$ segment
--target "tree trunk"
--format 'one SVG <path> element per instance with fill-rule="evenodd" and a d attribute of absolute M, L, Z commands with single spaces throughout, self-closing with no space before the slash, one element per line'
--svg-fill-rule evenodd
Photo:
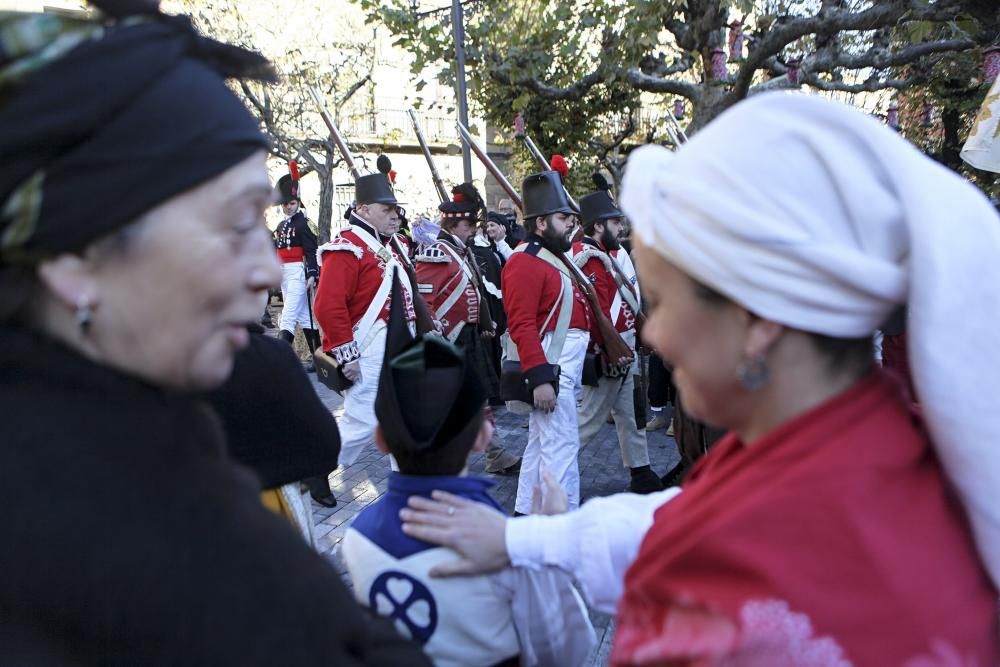
<path fill-rule="evenodd" d="M 336 156 L 328 150 L 325 154 L 325 168 L 322 172 L 317 174 L 320 180 L 320 192 L 319 197 L 320 201 L 317 221 L 319 234 L 319 240 L 321 244 L 329 242 L 331 234 L 334 189 L 333 180 L 333 169 Z"/>
<path fill-rule="evenodd" d="M 705 126 L 725 109 L 726 86 L 707 83 L 702 85 L 701 97 L 692 105 L 691 121 L 685 131 L 690 137 Z"/>
<path fill-rule="evenodd" d="M 962 163 L 960 156 L 961 146 L 960 132 L 962 121 L 960 112 L 955 107 L 946 107 L 942 114 L 942 120 L 944 135 L 941 153 L 941 160 L 944 165 L 956 171 L 961 167 Z"/>

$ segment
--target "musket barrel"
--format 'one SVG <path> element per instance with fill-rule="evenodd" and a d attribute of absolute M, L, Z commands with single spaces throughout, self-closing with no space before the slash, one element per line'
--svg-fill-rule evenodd
<path fill-rule="evenodd" d="M 419 144 L 430 169 L 433 181 L 442 203 L 449 201 L 448 191 L 437 169 L 425 137 L 414 109 L 410 108 L 408 112 Z"/>
<path fill-rule="evenodd" d="M 519 209 L 523 210 L 523 204 L 519 193 L 513 186 L 506 177 L 473 138 L 470 132 L 461 122 L 457 122 L 456 127 L 461 137 L 494 178 L 498 181 L 502 188 Z"/>
<path fill-rule="evenodd" d="M 344 159 L 350 171 L 355 179 L 360 178 L 361 174 L 356 164 L 353 154 L 350 149 L 314 86 L 309 85 L 308 89 L 319 110 L 321 116 L 331 133 L 331 137 Z"/>
<path fill-rule="evenodd" d="M 522 133 L 520 136 L 523 142 L 535 159 L 541 168 L 546 171 L 551 170 L 551 166 L 545 158 L 544 155 L 530 137 L 526 134 Z M 564 185 L 563 188 L 570 205 L 574 210 L 579 211 L 580 207 Z"/>

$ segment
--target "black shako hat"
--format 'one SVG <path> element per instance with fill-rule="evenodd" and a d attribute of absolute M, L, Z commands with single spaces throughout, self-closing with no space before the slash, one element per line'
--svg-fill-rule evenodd
<path fill-rule="evenodd" d="M 387 177 L 382 172 L 359 177 L 355 184 L 355 206 L 374 203 L 392 205 L 397 205 L 401 203 L 397 200 Z"/>
<path fill-rule="evenodd" d="M 587 225 L 615 218 L 625 218 L 624 214 L 616 205 L 610 196 L 610 186 L 605 178 L 600 173 L 594 173 L 592 177 L 594 184 L 598 187 L 597 191 L 584 196 L 579 200 L 582 224 Z"/>
<path fill-rule="evenodd" d="M 559 173 L 555 171 L 545 171 L 527 176 L 522 183 L 522 196 L 524 208 L 524 219 L 527 220 L 556 213 L 575 214 L 576 212 L 569 204 Z"/>
<path fill-rule="evenodd" d="M 375 413 L 390 449 L 420 452 L 441 448 L 458 438 L 473 438 L 483 422 L 476 418 L 482 414 L 487 397 L 475 370 L 466 363 L 465 354 L 452 343 L 439 336 L 412 337 L 405 318 L 399 276 L 394 273 L 385 353 L 375 404 Z"/>
<path fill-rule="evenodd" d="M 480 212 L 484 207 L 484 203 L 478 191 L 472 183 L 466 182 L 452 188 L 453 199 L 439 204 L 439 210 L 442 214 L 442 219 L 459 220 L 465 219 L 474 221 L 478 219 Z"/>
<path fill-rule="evenodd" d="M 355 206 L 377 203 L 391 205 L 398 205 L 402 203 L 396 200 L 392 183 L 394 178 L 391 162 L 387 156 L 381 154 L 377 160 L 377 166 L 379 173 L 362 176 L 357 179 L 355 186 Z"/>

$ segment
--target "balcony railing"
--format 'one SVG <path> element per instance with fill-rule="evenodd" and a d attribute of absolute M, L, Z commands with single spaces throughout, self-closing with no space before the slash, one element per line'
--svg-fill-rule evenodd
<path fill-rule="evenodd" d="M 357 141 L 380 141 L 389 140 L 395 142 L 415 143 L 416 141 L 408 111 L 402 109 L 379 109 L 372 111 L 352 114 L 347 112 L 342 115 L 343 130 L 346 135 Z M 418 112 L 418 118 L 427 142 L 439 144 L 457 143 L 458 139 L 455 127 L 455 118 L 448 116 L 425 115 Z"/>

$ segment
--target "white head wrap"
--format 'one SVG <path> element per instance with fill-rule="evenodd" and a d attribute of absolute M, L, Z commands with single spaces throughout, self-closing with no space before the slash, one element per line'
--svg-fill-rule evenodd
<path fill-rule="evenodd" d="M 659 146 L 642 147 L 629 156 L 621 202 L 642 241 L 688 274 L 764 318 L 798 329 L 841 338 L 870 336 L 900 304 L 908 303 L 908 343 L 911 369 L 930 433 L 945 469 L 965 504 L 983 560 L 996 585 L 1000 586 L 1000 230 L 1000 220 L 989 201 L 964 179 L 920 154 L 911 144 L 866 114 L 819 97 L 785 93 L 759 94 L 725 112 L 675 154 Z"/>

